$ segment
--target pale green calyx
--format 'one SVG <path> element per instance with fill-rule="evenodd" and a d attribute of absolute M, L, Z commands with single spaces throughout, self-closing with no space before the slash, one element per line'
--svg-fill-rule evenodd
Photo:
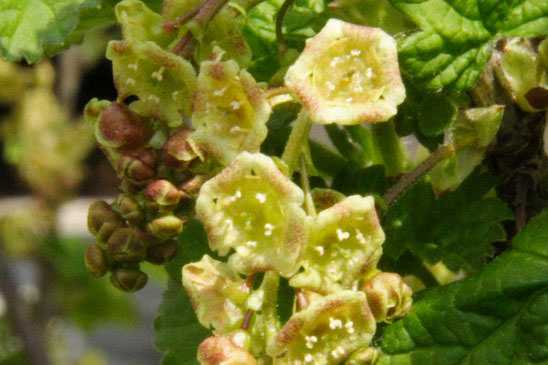
<path fill-rule="evenodd" d="M 390 322 L 397 318 L 405 316 L 410 311 L 412 303 L 412 292 L 410 288 L 397 273 L 382 272 L 378 274 L 370 280 L 360 289 L 366 293 L 370 309 L 378 322 Z"/>
<path fill-rule="evenodd" d="M 284 175 L 277 167 L 271 158 L 259 153 L 254 154 L 243 152 L 226 168 L 215 177 L 203 185 L 196 203 L 196 210 L 207 231 L 210 247 L 221 255 L 227 255 L 232 248 L 236 252 L 230 256 L 229 263 L 241 273 L 248 274 L 270 270 L 278 271 L 283 276 L 291 276 L 298 268 L 303 246 L 306 239 L 305 213 L 301 207 L 304 197 L 302 190 Z"/>
<path fill-rule="evenodd" d="M 320 212 L 311 226 L 310 238 L 303 260 L 304 272 L 295 275 L 290 281 L 290 285 L 326 294 L 335 292 L 342 289 L 356 288 L 361 277 L 376 269 L 376 265 L 382 253 L 382 244 L 385 238 L 384 233 L 379 223 L 373 198 L 355 195 L 346 198 L 342 201 Z"/>
<path fill-rule="evenodd" d="M 207 328 L 213 327 L 216 334 L 225 334 L 239 327 L 245 314 L 243 309 L 250 290 L 245 283 L 231 267 L 227 264 L 213 259 L 205 254 L 200 261 L 185 265 L 182 270 L 183 285 L 188 293 L 200 323 Z"/>
<path fill-rule="evenodd" d="M 225 164 L 229 164 L 240 151 L 258 152 L 267 132 L 266 123 L 271 113 L 271 109 L 262 92 L 251 75 L 245 70 L 241 70 L 236 62 L 232 60 L 227 61 L 206 61 L 202 62 L 198 79 L 198 88 L 194 100 L 192 118 L 192 123 L 196 131 L 192 137 L 195 143 L 207 153 Z"/>
<path fill-rule="evenodd" d="M 351 355 L 356 350 L 368 346 L 376 330 L 375 320 L 368 306 L 365 294 L 353 291 L 342 291 L 317 300 L 301 311 L 293 315 L 267 346 L 267 355 L 274 357 L 274 364 L 339 364 Z"/>
<path fill-rule="evenodd" d="M 330 19 L 321 31 L 314 37 L 307 40 L 305 49 L 295 63 L 289 68 L 285 77 L 285 83 L 298 97 L 310 114 L 312 120 L 319 123 L 327 124 L 334 123 L 346 125 L 387 121 L 396 114 L 398 105 L 405 99 L 405 90 L 400 74 L 398 62 L 396 41 L 381 29 L 351 24 L 335 19 Z"/>

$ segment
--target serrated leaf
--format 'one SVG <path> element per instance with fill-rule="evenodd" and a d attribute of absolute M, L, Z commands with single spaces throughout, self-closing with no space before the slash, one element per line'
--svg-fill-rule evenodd
<path fill-rule="evenodd" d="M 393 364 L 494 364 L 498 365 L 544 363 L 548 360 L 548 279 L 548 211 L 544 211 L 532 220 L 513 241 L 513 250 L 506 252 L 488 265 L 478 274 L 449 285 L 428 290 L 419 294 L 409 315 L 384 329 L 381 346 L 384 353 L 379 361 L 380 365 Z"/>
<path fill-rule="evenodd" d="M 502 201 L 495 197 L 485 197 L 486 193 L 496 185 L 496 180 L 488 174 L 476 172 L 471 176 L 455 191 L 436 200 L 430 184 L 426 182 L 418 183 L 388 210 L 383 226 L 387 237 L 384 249 L 386 254 L 395 259 L 408 250 L 429 263 L 433 264 L 441 260 L 452 270 L 456 271 L 461 268 L 470 271 L 477 271 L 485 262 L 490 252 L 490 243 L 505 239 L 505 232 L 500 222 L 512 218 L 512 213 Z"/>
<path fill-rule="evenodd" d="M 165 267 L 169 276 L 168 285 L 163 297 L 158 314 L 154 322 L 155 336 L 155 345 L 164 355 L 163 364 L 168 365 L 172 364 L 176 365 L 197 364 L 196 355 L 197 346 L 211 333 L 199 324 L 187 294 L 182 285 L 181 276 L 181 269 L 184 264 L 200 260 L 204 254 L 215 256 L 209 249 L 205 232 L 201 224 L 197 221 L 191 221 L 185 227 L 179 238 L 181 242 L 177 256 L 169 263 Z"/>
<path fill-rule="evenodd" d="M 412 79 L 420 82 L 433 91 L 448 87 L 460 90 L 465 90 L 472 87 L 490 56 L 495 41 L 501 37 L 507 35 L 528 37 L 545 34 L 548 28 L 548 2 L 541 0 L 526 0 L 522 1 L 506 0 L 488 0 L 484 1 L 472 0 L 453 1 L 439 0 L 416 1 L 412 0 L 390 0 L 394 6 L 412 19 L 422 30 L 411 35 L 403 40 L 400 45 L 400 61 L 403 73 Z"/>

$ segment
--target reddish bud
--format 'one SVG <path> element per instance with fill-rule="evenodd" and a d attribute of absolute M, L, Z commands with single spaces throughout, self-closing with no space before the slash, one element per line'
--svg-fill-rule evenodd
<path fill-rule="evenodd" d="M 108 252 L 116 261 L 124 263 L 127 262 L 138 262 L 145 258 L 145 246 L 141 241 L 137 239 L 133 230 L 129 228 L 119 228 L 113 232 L 108 241 Z"/>
<path fill-rule="evenodd" d="M 146 126 L 140 117 L 125 105 L 117 103 L 111 103 L 102 113 L 98 125 L 98 131 L 97 136 L 100 143 L 105 146 L 114 148 L 125 147 L 139 147 L 148 142 L 152 134 L 152 130 Z"/>
<path fill-rule="evenodd" d="M 170 261 L 174 258 L 176 254 L 178 249 L 178 245 L 175 241 L 167 244 L 151 247 L 150 246 L 147 252 L 146 260 L 154 264 L 160 265 Z"/>
<path fill-rule="evenodd" d="M 168 239 L 173 237 L 181 233 L 183 227 L 184 221 L 176 216 L 171 215 L 167 215 L 155 219 L 147 225 L 147 229 L 150 233 L 159 238 L 164 239 Z"/>
<path fill-rule="evenodd" d="M 128 178 L 132 183 L 144 183 L 154 178 L 155 174 L 156 153 L 150 149 L 142 149 L 137 151 L 132 151 L 127 154 L 125 154 L 118 160 L 118 173 Z"/>
<path fill-rule="evenodd" d="M 164 164 L 169 167 L 176 168 L 185 168 L 189 162 L 193 160 L 200 155 L 199 148 L 195 145 L 190 137 L 194 130 L 187 128 L 181 128 L 171 136 L 167 140 L 164 145 L 162 153 L 162 159 Z"/>
<path fill-rule="evenodd" d="M 91 233 L 96 236 L 99 242 L 106 242 L 114 230 L 125 225 L 124 221 L 122 219 L 117 213 L 113 211 L 110 205 L 104 201 L 100 200 L 93 203 L 88 210 L 88 228 Z"/>
<path fill-rule="evenodd" d="M 200 190 L 202 185 L 209 179 L 209 176 L 204 174 L 198 174 L 200 175 L 196 175 L 180 184 L 179 187 L 181 190 L 190 195 L 193 196 L 198 194 Z"/>
<path fill-rule="evenodd" d="M 137 202 L 132 198 L 126 195 L 119 195 L 116 204 L 121 215 L 125 219 L 131 223 L 138 224 L 142 222 L 144 218 L 143 212 L 141 211 L 139 206 Z"/>
<path fill-rule="evenodd" d="M 182 196 L 182 194 L 172 183 L 167 180 L 162 179 L 160 180 L 156 180 L 149 183 L 144 192 L 144 195 L 147 200 L 155 203 L 161 206 L 173 206 L 177 205 Z"/>

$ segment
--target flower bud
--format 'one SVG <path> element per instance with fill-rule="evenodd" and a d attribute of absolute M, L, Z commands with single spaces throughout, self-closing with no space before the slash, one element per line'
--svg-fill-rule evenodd
<path fill-rule="evenodd" d="M 99 278 L 103 276 L 107 272 L 108 268 L 108 261 L 105 253 L 98 244 L 92 244 L 87 248 L 85 256 L 85 264 L 87 269 L 93 277 Z"/>
<path fill-rule="evenodd" d="M 159 265 L 163 264 L 170 261 L 174 258 L 176 254 L 178 249 L 178 245 L 175 241 L 171 243 L 165 244 L 157 246 L 149 247 L 147 253 L 146 260 L 154 264 Z"/>
<path fill-rule="evenodd" d="M 147 230 L 153 235 L 159 238 L 163 239 L 167 239 L 172 238 L 180 234 L 183 228 L 184 222 L 183 220 L 175 216 L 171 215 L 167 215 L 155 219 L 147 225 Z"/>
<path fill-rule="evenodd" d="M 198 348 L 198 359 L 202 365 L 254 365 L 258 364 L 257 360 L 247 351 L 233 342 L 229 338 L 222 336 L 207 337 L 200 345 Z"/>
<path fill-rule="evenodd" d="M 311 194 L 315 207 L 317 211 L 321 211 L 328 208 L 337 203 L 345 199 L 345 195 L 335 190 L 323 188 L 315 188 L 311 190 Z"/>
<path fill-rule="evenodd" d="M 368 302 L 377 322 L 390 322 L 395 319 L 404 316 L 410 311 L 412 303 L 412 292 L 408 285 L 404 283 L 402 279 L 398 274 L 394 273 L 383 272 L 378 274 L 364 285 L 361 290 L 366 293 Z"/>
<path fill-rule="evenodd" d="M 110 205 L 104 201 L 100 200 L 90 205 L 88 212 L 88 228 L 91 233 L 96 236 L 99 242 L 102 243 L 106 242 L 114 230 L 120 227 L 124 227 L 125 223 L 117 213 L 113 211 Z"/>
<path fill-rule="evenodd" d="M 205 254 L 200 261 L 185 265 L 182 270 L 182 277 L 183 285 L 190 297 L 199 321 L 205 328 L 215 327 L 215 333 L 224 334 L 240 326 L 244 316 L 243 306 L 248 296 L 248 288 L 241 284 L 245 283 L 232 268 L 227 264 L 213 259 Z"/>
<path fill-rule="evenodd" d="M 166 166 L 174 168 L 186 168 L 189 162 L 198 157 L 202 158 L 202 154 L 199 148 L 190 137 L 194 130 L 184 127 L 183 127 L 168 138 L 163 147 L 162 156 L 162 161 Z"/>
<path fill-rule="evenodd" d="M 162 180 L 155 180 L 148 184 L 144 192 L 144 196 L 148 201 L 153 202 L 163 207 L 171 206 L 174 208 L 179 202 L 183 194 L 168 180 L 160 179 Z"/>
<path fill-rule="evenodd" d="M 146 284 L 148 279 L 146 274 L 141 271 L 137 269 L 118 269 L 113 271 L 110 280 L 113 285 L 117 288 L 123 291 L 128 292 L 134 292 L 143 288 Z"/>
<path fill-rule="evenodd" d="M 104 146 L 114 148 L 127 147 L 129 148 L 140 147 L 147 143 L 152 135 L 152 131 L 137 114 L 124 104 L 114 102 L 102 111 L 97 127 L 96 136 L 99 143 Z"/>
<path fill-rule="evenodd" d="M 129 222 L 133 224 L 139 224 L 143 221 L 144 217 L 143 213 L 140 208 L 138 204 L 134 199 L 127 195 L 121 194 L 118 198 L 116 203 L 121 216 Z"/>
<path fill-rule="evenodd" d="M 330 19 L 321 31 L 312 38 L 308 39 L 304 50 L 297 60 L 288 70 L 285 77 L 285 83 L 298 97 L 308 111 L 313 121 L 324 124 L 336 123 L 346 125 L 386 121 L 396 114 L 398 105 L 405 99 L 405 89 L 400 74 L 397 56 L 397 45 L 395 40 L 381 29 L 351 24 L 335 19 Z"/>
<path fill-rule="evenodd" d="M 145 255 L 145 248 L 143 243 L 137 239 L 133 230 L 129 228 L 118 228 L 113 232 L 108 241 L 108 245 L 107 246 L 108 252 L 116 261 L 124 263 L 129 262 L 138 262 L 144 259 Z"/>
<path fill-rule="evenodd" d="M 204 174 L 198 174 L 180 184 L 179 189 L 192 196 L 194 196 L 198 194 L 202 186 L 209 178 L 209 176 Z"/>
<path fill-rule="evenodd" d="M 155 174 L 156 153 L 150 149 L 142 149 L 135 151 L 129 151 L 128 153 L 121 156 L 118 162 L 117 170 L 120 175 L 127 178 L 132 182 L 138 184 L 146 182 L 154 178 Z"/>
<path fill-rule="evenodd" d="M 347 365 L 371 365 L 375 364 L 378 360 L 380 356 L 379 351 L 374 347 L 366 347 L 368 348 L 361 349 L 353 353 L 351 357 L 344 363 Z"/>

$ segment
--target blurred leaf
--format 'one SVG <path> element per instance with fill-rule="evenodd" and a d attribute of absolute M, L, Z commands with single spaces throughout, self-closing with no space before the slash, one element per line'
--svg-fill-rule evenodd
<path fill-rule="evenodd" d="M 491 243 L 502 240 L 506 237 L 501 221 L 513 218 L 513 214 L 503 202 L 495 197 L 486 197 L 486 195 L 498 182 L 488 174 L 475 171 L 456 191 L 436 199 L 429 183 L 424 181 L 417 184 L 413 187 L 389 209 L 383 223 L 386 235 L 386 241 L 383 247 L 386 255 L 396 259 L 407 250 L 429 263 L 433 264 L 441 260 L 454 272 L 462 268 L 468 271 L 478 271 L 486 261 L 491 251 Z"/>
<path fill-rule="evenodd" d="M 546 363 L 548 359 L 548 245 L 548 211 L 544 211 L 530 221 L 523 231 L 514 238 L 512 250 L 505 253 L 484 268 L 480 273 L 458 282 L 424 291 L 418 295 L 409 315 L 384 329 L 381 346 L 383 353 L 378 364 L 447 364 L 521 364 Z"/>
<path fill-rule="evenodd" d="M 60 307 L 60 311 L 77 324 L 87 330 L 97 324 L 107 322 L 118 322 L 128 324 L 134 323 L 135 317 L 135 310 L 128 294 L 123 293 L 113 287 L 107 277 L 100 279 L 93 278 L 87 271 L 83 262 L 87 243 L 78 238 L 64 238 L 62 239 L 50 239 L 46 241 L 44 246 L 47 260 L 51 266 L 53 283 L 53 294 L 56 298 L 56 302 Z"/>
<path fill-rule="evenodd" d="M 169 263 L 164 266 L 169 276 L 167 289 L 164 293 L 163 300 L 160 306 L 158 315 L 154 323 L 155 333 L 155 345 L 164 355 L 163 364 L 183 365 L 188 364 L 198 364 L 196 359 L 197 347 L 211 332 L 202 326 L 198 322 L 188 296 L 182 285 L 181 269 L 184 264 L 200 260 L 205 253 L 215 258 L 215 254 L 209 250 L 206 234 L 200 222 L 193 220 L 187 224 L 179 238 L 181 243 L 177 256 Z"/>

